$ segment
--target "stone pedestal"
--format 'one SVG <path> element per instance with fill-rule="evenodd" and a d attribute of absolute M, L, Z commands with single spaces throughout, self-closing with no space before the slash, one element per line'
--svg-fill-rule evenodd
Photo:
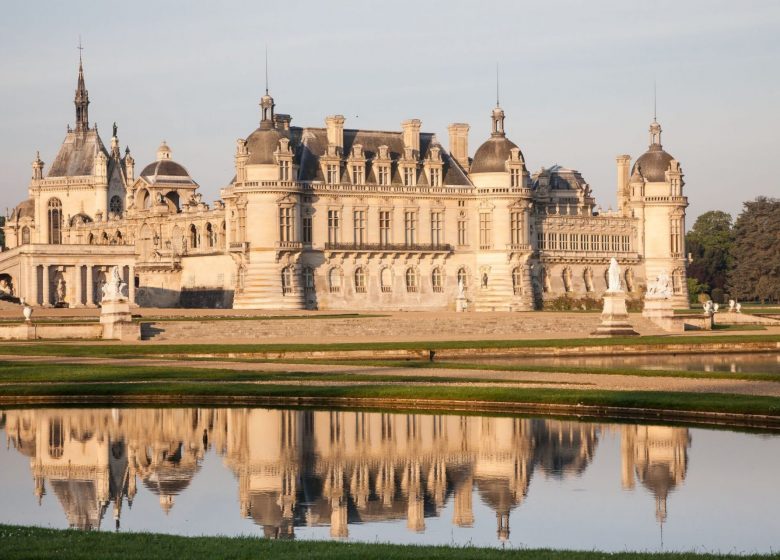
<path fill-rule="evenodd" d="M 671 298 L 660 298 L 646 297 L 644 303 L 643 316 L 649 319 L 658 326 L 668 332 L 684 332 L 685 328 L 684 322 L 675 317 Z"/>
<path fill-rule="evenodd" d="M 468 304 L 467 299 L 464 297 L 459 297 L 457 298 L 456 299 L 456 311 L 459 312 L 464 312 L 467 310 Z"/>
<path fill-rule="evenodd" d="M 626 306 L 626 297 L 624 292 L 607 292 L 604 296 L 604 304 L 601 319 L 601 325 L 590 335 L 596 337 L 608 337 L 637 336 L 640 334 L 634 330 L 630 323 Z"/>
<path fill-rule="evenodd" d="M 134 340 L 140 340 L 140 325 L 132 322 L 132 316 L 130 312 L 130 302 L 126 299 L 110 301 L 103 301 L 101 309 L 100 322 L 103 326 L 102 339 Z"/>

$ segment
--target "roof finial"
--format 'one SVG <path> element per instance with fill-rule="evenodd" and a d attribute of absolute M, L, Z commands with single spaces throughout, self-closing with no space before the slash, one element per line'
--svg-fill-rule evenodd
<path fill-rule="evenodd" d="M 83 50 L 81 36 L 79 33 L 79 42 L 77 48 L 80 52 L 79 53 L 80 67 L 82 63 L 82 52 Z"/>
<path fill-rule="evenodd" d="M 500 107 L 499 98 L 499 64 L 497 61 L 496 66 L 496 107 Z"/>
<path fill-rule="evenodd" d="M 268 69 L 268 48 L 266 43 L 265 50 L 265 92 L 267 96 L 269 93 Z"/>

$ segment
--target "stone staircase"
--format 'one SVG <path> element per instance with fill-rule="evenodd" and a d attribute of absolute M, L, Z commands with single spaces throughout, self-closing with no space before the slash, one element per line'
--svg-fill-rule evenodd
<path fill-rule="evenodd" d="M 244 277 L 244 287 L 242 291 L 236 293 L 233 304 L 233 309 L 264 309 L 293 310 L 305 308 L 303 293 L 298 273 L 293 274 L 293 292 L 283 295 L 281 279 L 281 266 L 276 261 L 273 254 L 252 253 Z"/>
<path fill-rule="evenodd" d="M 512 311 L 513 299 L 514 293 L 512 283 L 511 275 L 508 270 L 503 270 L 493 271 L 490 277 L 486 288 L 482 288 L 482 279 L 478 277 L 474 279 L 476 284 L 472 290 L 473 298 L 472 310 L 480 312 L 503 311 Z"/>

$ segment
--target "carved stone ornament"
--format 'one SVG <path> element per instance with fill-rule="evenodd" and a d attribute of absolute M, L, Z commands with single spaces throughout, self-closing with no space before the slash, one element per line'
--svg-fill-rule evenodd
<path fill-rule="evenodd" d="M 127 284 L 122 281 L 118 266 L 113 266 L 111 273 L 111 279 L 102 286 L 102 302 L 116 301 L 120 301 L 127 298 L 126 294 Z"/>

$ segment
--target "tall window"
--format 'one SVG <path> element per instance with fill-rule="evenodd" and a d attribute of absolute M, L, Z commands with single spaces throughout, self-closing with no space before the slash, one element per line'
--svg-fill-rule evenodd
<path fill-rule="evenodd" d="M 492 214 L 489 212 L 481 212 L 479 215 L 480 247 L 482 249 L 490 249 L 492 245 Z"/>
<path fill-rule="evenodd" d="M 437 187 L 441 185 L 441 168 L 430 168 L 430 183 L 432 187 Z"/>
<path fill-rule="evenodd" d="M 520 187 L 520 168 L 512 168 L 510 171 L 510 183 L 511 187 Z"/>
<path fill-rule="evenodd" d="M 279 208 L 279 220 L 280 242 L 289 242 L 294 240 L 294 230 L 293 211 L 293 207 L 288 206 Z"/>
<path fill-rule="evenodd" d="M 354 184 L 360 185 L 364 184 L 364 169 L 363 165 L 352 165 L 352 179 Z"/>
<path fill-rule="evenodd" d="M 379 211 L 379 240 L 381 245 L 389 245 L 391 242 L 391 212 L 386 210 Z"/>
<path fill-rule="evenodd" d="M 405 241 L 406 245 L 414 245 L 417 241 L 416 233 L 417 225 L 417 215 L 416 211 L 406 211 L 404 220 L 405 226 Z"/>
<path fill-rule="evenodd" d="M 355 287 L 355 293 L 366 293 L 366 277 L 365 272 L 363 267 L 358 267 L 355 271 L 354 277 Z"/>
<path fill-rule="evenodd" d="M 587 234 L 581 234 L 580 237 L 580 248 L 584 251 L 589 251 L 590 249 L 590 243 L 589 245 L 590 236 Z"/>
<path fill-rule="evenodd" d="M 600 236 L 595 234 L 591 234 L 590 236 L 591 242 L 591 250 L 596 251 L 598 251 L 597 252 L 601 250 L 600 245 Z"/>
<path fill-rule="evenodd" d="M 559 249 L 565 251 L 569 249 L 568 242 L 568 235 L 565 233 L 561 233 L 559 237 Z"/>
<path fill-rule="evenodd" d="M 458 241 L 458 246 L 464 246 L 468 245 L 467 222 L 465 218 L 461 217 L 457 221 Z"/>
<path fill-rule="evenodd" d="M 190 248 L 195 249 L 200 246 L 200 236 L 197 228 L 194 224 L 190 226 Z"/>
<path fill-rule="evenodd" d="M 415 182 L 415 169 L 412 167 L 403 167 L 403 181 L 405 186 L 414 186 Z"/>
<path fill-rule="evenodd" d="M 290 181 L 290 160 L 281 160 L 279 163 L 279 179 L 282 181 Z"/>
<path fill-rule="evenodd" d="M 122 199 L 117 194 L 111 197 L 109 204 L 109 209 L 110 213 L 117 214 L 121 214 L 122 210 Z"/>
<path fill-rule="evenodd" d="M 354 210 L 353 215 L 354 243 L 357 245 L 362 245 L 366 240 L 366 210 Z"/>
<path fill-rule="evenodd" d="M 216 234 L 213 227 L 211 223 L 206 223 L 206 230 L 207 244 L 209 248 L 213 248 L 216 244 Z M 117 235 L 121 238 L 121 233 Z"/>
<path fill-rule="evenodd" d="M 315 287 L 314 280 L 314 273 L 312 267 L 305 267 L 303 270 L 303 280 L 304 290 L 307 292 L 313 292 Z"/>
<path fill-rule="evenodd" d="M 513 211 L 510 215 L 511 239 L 511 243 L 514 245 L 519 245 L 523 243 L 523 227 L 522 212 L 518 211 Z"/>
<path fill-rule="evenodd" d="M 340 230 L 340 210 L 328 210 L 328 242 L 332 244 L 338 243 L 340 238 L 339 232 Z"/>
<path fill-rule="evenodd" d="M 522 273 L 520 267 L 515 267 L 512 271 L 512 279 L 513 291 L 515 295 L 522 295 Z"/>
<path fill-rule="evenodd" d="M 334 267 L 330 269 L 328 275 L 329 291 L 332 293 L 339 293 L 341 290 L 341 283 L 342 277 L 340 269 Z"/>
<path fill-rule="evenodd" d="M 417 274 L 415 268 L 409 267 L 406 271 L 405 276 L 406 288 L 407 292 L 417 292 L 418 290 Z"/>
<path fill-rule="evenodd" d="M 62 234 L 61 230 L 62 226 L 62 202 L 57 198 L 51 198 L 48 202 L 48 217 L 49 239 L 49 244 L 62 244 Z"/>
<path fill-rule="evenodd" d="M 339 164 L 327 164 L 326 169 L 326 182 L 329 184 L 337 184 L 339 181 Z"/>
<path fill-rule="evenodd" d="M 432 272 L 431 277 L 432 289 L 434 293 L 443 293 L 443 281 L 441 269 L 439 267 L 435 267 Z"/>
<path fill-rule="evenodd" d="M 673 218 L 671 221 L 671 253 L 674 255 L 678 255 L 682 253 L 682 220 L 679 218 Z"/>
<path fill-rule="evenodd" d="M 551 250 L 558 250 L 558 237 L 557 233 L 551 232 L 547 235 L 547 248 Z"/>
<path fill-rule="evenodd" d="M 291 266 L 286 266 L 288 267 L 283 268 L 281 277 L 282 285 L 282 291 L 284 295 L 291 294 L 293 291 L 293 272 Z"/>
<path fill-rule="evenodd" d="M 302 219 L 302 231 L 303 243 L 312 243 L 312 235 L 313 231 L 312 216 L 310 215 L 304 215 Z"/>
<path fill-rule="evenodd" d="M 392 291 L 392 272 L 389 267 L 381 268 L 380 275 L 380 286 L 381 292 L 388 293 Z"/>
<path fill-rule="evenodd" d="M 435 212 L 431 212 L 431 243 L 435 246 L 437 246 L 444 242 L 443 236 L 442 223 L 443 223 L 442 216 L 442 212 L 438 211 L 433 211 Z"/>
<path fill-rule="evenodd" d="M 378 181 L 380 185 L 390 185 L 390 167 L 387 165 L 380 165 L 378 168 Z"/>

